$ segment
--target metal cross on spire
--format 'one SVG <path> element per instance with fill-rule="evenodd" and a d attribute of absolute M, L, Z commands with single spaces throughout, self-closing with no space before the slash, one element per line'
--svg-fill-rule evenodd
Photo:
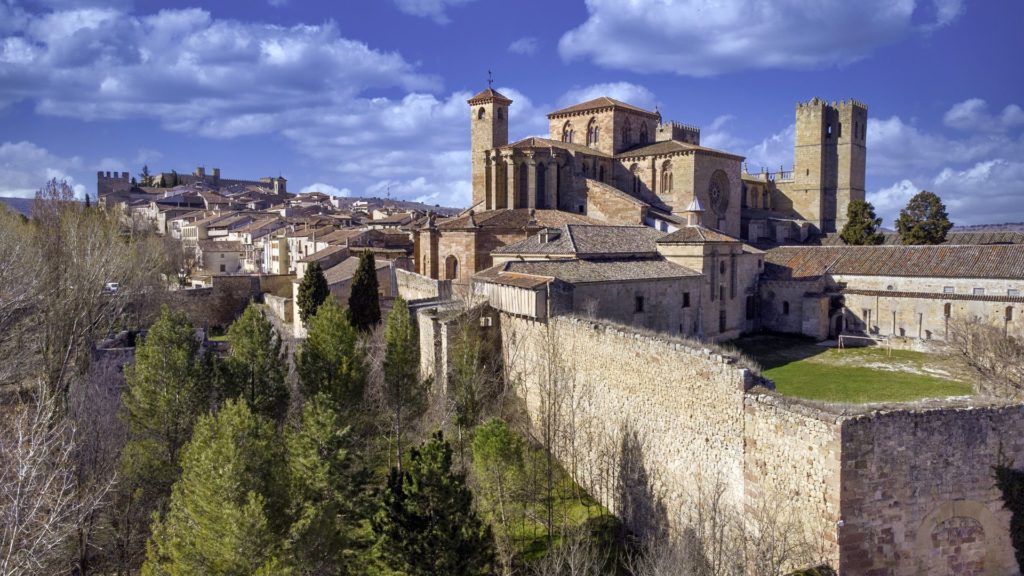
<path fill-rule="evenodd" d="M 488 87 L 491 88 L 493 87 L 493 80 L 492 71 L 488 69 L 488 77 L 487 81 L 488 83 Z"/>

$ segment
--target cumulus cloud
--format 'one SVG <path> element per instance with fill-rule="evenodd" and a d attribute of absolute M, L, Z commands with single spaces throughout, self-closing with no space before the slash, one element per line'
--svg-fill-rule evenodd
<path fill-rule="evenodd" d="M 539 50 L 539 42 L 537 38 L 533 37 L 523 37 L 514 41 L 509 45 L 507 50 L 512 53 L 526 55 L 533 55 Z"/>
<path fill-rule="evenodd" d="M 396 88 L 406 90 L 437 90 L 440 80 L 420 72 L 397 53 L 378 51 L 361 42 L 342 37 L 334 23 L 285 27 L 216 19 L 202 9 L 164 10 L 142 18 L 109 8 L 83 8 L 29 16 L 18 34 L 0 38 L 0 102 L 33 99 L 38 113 L 87 119 L 153 118 L 169 130 L 212 133 L 223 129 L 227 136 L 259 134 L 276 130 L 278 113 L 348 101 L 372 90 Z"/>
<path fill-rule="evenodd" d="M 745 153 L 747 169 L 751 172 L 758 172 L 764 169 L 774 172 L 783 167 L 789 169 L 793 162 L 793 149 L 795 141 L 795 124 L 791 124 L 785 128 L 766 137 L 756 144 L 747 149 Z"/>
<path fill-rule="evenodd" d="M 649 89 L 641 85 L 621 81 L 617 82 L 595 84 L 583 87 L 575 87 L 564 93 L 559 99 L 559 106 L 566 106 L 587 101 L 602 96 L 606 96 L 649 110 L 653 110 L 658 102 L 655 96 Z"/>
<path fill-rule="evenodd" d="M 81 172 L 83 165 L 82 159 L 78 156 L 67 158 L 58 156 L 31 142 L 0 142 L 0 196 L 17 197 L 32 197 L 49 179 L 67 180 L 78 196 L 83 197 L 87 188 L 71 174 Z"/>
<path fill-rule="evenodd" d="M 439 24 L 447 24 L 450 20 L 447 14 L 448 7 L 457 7 L 468 3 L 474 0 L 395 0 L 396 5 L 400 11 L 411 15 L 430 18 Z"/>
<path fill-rule="evenodd" d="M 764 2 L 755 0 L 587 0 L 588 18 L 583 24 L 565 33 L 559 43 L 559 51 L 565 60 L 586 59 L 604 67 L 650 73 L 667 72 L 693 76 L 705 76 L 750 69 L 810 69 L 843 65 L 862 59 L 881 46 L 892 44 L 914 34 L 926 33 L 953 22 L 963 11 L 963 0 L 864 0 L 860 2 L 841 0 Z"/>
<path fill-rule="evenodd" d="M 351 196 L 352 194 L 348 188 L 339 188 L 335 186 L 321 182 L 316 182 L 301 188 L 300 193 L 319 192 L 334 196 Z"/>
<path fill-rule="evenodd" d="M 1003 131 L 1017 126 L 1024 125 L 1024 111 L 1016 104 L 1007 105 L 998 116 L 990 114 L 988 110 L 988 104 L 985 100 L 978 98 L 971 98 L 954 105 L 944 114 L 943 121 L 947 126 L 964 131 L 985 132 Z"/>

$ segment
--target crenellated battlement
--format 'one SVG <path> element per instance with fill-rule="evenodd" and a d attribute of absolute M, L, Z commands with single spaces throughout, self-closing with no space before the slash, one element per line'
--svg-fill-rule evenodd
<path fill-rule="evenodd" d="M 700 144 L 700 128 L 695 126 L 673 121 L 660 123 L 656 130 L 656 142 L 673 140 L 698 145 Z"/>
<path fill-rule="evenodd" d="M 853 108 L 859 108 L 867 111 L 868 106 L 864 103 L 858 100 L 854 99 L 841 100 L 837 101 L 834 100 L 830 102 L 816 97 L 806 101 L 798 101 L 796 105 L 797 111 L 807 108 L 821 108 L 828 107 L 836 109 Z"/>

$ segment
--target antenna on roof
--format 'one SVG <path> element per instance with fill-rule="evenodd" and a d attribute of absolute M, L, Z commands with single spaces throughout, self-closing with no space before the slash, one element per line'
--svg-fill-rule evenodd
<path fill-rule="evenodd" d="M 491 88 L 493 87 L 493 79 L 492 72 L 489 68 L 488 73 L 488 77 L 487 81 L 488 83 L 488 87 Z"/>

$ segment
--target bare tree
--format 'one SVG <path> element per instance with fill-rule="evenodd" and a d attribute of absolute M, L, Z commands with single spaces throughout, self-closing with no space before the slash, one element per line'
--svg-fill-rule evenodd
<path fill-rule="evenodd" d="M 44 384 L 40 382 L 34 402 L 12 407 L 0 430 L 0 552 L 0 575 L 11 576 L 61 572 L 69 559 L 70 545 L 83 519 L 97 509 L 109 488 L 109 484 L 85 494 L 80 492 L 75 465 L 76 431 L 72 423 L 61 416 L 57 401 Z"/>
<path fill-rule="evenodd" d="M 1020 399 L 1024 394 L 1024 342 L 1006 334 L 1005 329 L 987 324 L 978 319 L 957 318 L 950 321 L 950 331 L 949 346 L 974 370 L 978 377 L 978 393 L 1013 399 Z"/>

